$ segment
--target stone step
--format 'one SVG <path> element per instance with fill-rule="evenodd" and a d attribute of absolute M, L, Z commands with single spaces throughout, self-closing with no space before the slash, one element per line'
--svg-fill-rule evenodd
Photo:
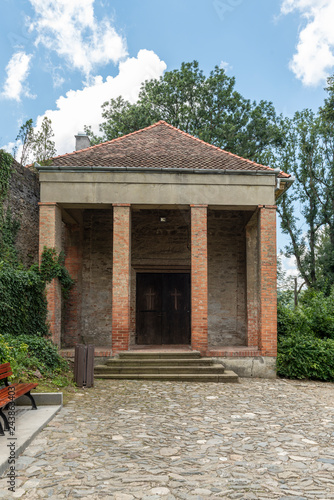
<path fill-rule="evenodd" d="M 176 352 L 178 351 L 164 352 L 160 351 L 144 352 L 129 351 L 126 351 L 118 353 L 118 359 L 175 359 L 179 358 L 188 359 L 201 359 L 201 354 L 197 351 L 182 351 Z"/>
<path fill-rule="evenodd" d="M 233 383 L 238 383 L 238 375 L 231 371 L 227 370 L 222 374 L 152 374 L 97 374 L 95 378 L 102 379 L 107 379 L 120 380 L 124 379 L 131 380 L 150 380 L 171 381 L 194 382 L 205 382 L 222 383 L 226 382 Z"/>
<path fill-rule="evenodd" d="M 94 372 L 96 377 L 100 374 L 117 374 L 115 373 L 124 374 L 157 374 L 161 373 L 170 374 L 224 374 L 224 369 L 223 365 L 219 364 L 213 364 L 208 366 L 123 366 L 99 365 L 95 366 Z"/>
<path fill-rule="evenodd" d="M 195 382 L 238 382 L 238 377 L 233 371 L 226 371 L 223 365 L 216 362 L 211 358 L 202 358 L 198 351 L 153 351 L 147 352 L 125 351 L 110 359 L 103 365 L 96 366 L 94 372 L 96 378 L 103 379 L 112 379 L 119 380 L 123 379 L 136 380 L 136 379 L 147 380 L 182 381 Z"/>
<path fill-rule="evenodd" d="M 106 361 L 107 366 L 117 367 L 132 366 L 130 367 L 143 366 L 151 367 L 158 366 L 211 366 L 214 362 L 212 358 L 185 359 L 183 358 L 158 359 L 154 358 L 155 359 L 122 359 L 112 358 Z"/>

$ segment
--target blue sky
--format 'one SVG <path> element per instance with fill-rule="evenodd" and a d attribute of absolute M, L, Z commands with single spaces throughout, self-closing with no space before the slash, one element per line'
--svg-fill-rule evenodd
<path fill-rule="evenodd" d="M 296 111 L 308 107 L 316 109 L 324 102 L 326 77 L 334 73 L 334 0 L 85 0 L 1 0 L 2 14 L 0 21 L 0 106 L 2 119 L 0 125 L 0 146 L 10 148 L 22 123 L 31 117 L 38 128 L 45 114 L 51 118 L 58 155 L 74 149 L 74 135 L 86 125 L 91 125 L 96 132 L 101 116 L 101 103 L 120 94 L 134 103 L 137 97 L 141 82 L 146 79 L 159 77 L 166 70 L 178 69 L 183 61 L 198 60 L 201 68 L 207 75 L 216 65 L 225 67 L 228 75 L 236 77 L 236 88 L 247 98 L 258 100 L 263 99 L 272 101 L 278 112 L 290 116 Z"/>

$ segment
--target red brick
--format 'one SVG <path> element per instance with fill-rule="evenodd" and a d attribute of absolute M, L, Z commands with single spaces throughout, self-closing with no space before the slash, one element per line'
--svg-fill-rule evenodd
<path fill-rule="evenodd" d="M 130 252 L 131 226 L 131 214 L 130 205 L 124 204 L 113 205 L 114 216 L 113 221 L 113 275 L 112 298 L 112 348 L 113 354 L 124 350 L 128 350 L 130 330 L 130 264 L 131 256 Z"/>
<path fill-rule="evenodd" d="M 205 355 L 208 347 L 208 269 L 207 246 L 207 205 L 191 205 L 191 344 L 193 349 L 199 351 Z"/>

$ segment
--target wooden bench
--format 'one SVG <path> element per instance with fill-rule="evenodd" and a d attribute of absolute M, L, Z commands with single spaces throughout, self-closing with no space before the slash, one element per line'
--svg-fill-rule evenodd
<path fill-rule="evenodd" d="M 4 434 L 4 430 L 10 430 L 9 422 L 6 416 L 3 412 L 3 409 L 11 403 L 20 397 L 26 395 L 31 401 L 32 405 L 32 409 L 37 410 L 37 407 L 34 399 L 30 392 L 33 389 L 39 384 L 35 383 L 16 383 L 10 384 L 7 379 L 12 375 L 12 371 L 9 363 L 0 364 L 0 380 L 6 386 L 0 389 L 0 415 L 4 422 L 4 428 L 3 428 L 0 420 L 0 436 Z"/>

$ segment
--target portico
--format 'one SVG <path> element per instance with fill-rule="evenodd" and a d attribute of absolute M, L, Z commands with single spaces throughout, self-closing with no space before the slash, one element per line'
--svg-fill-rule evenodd
<path fill-rule="evenodd" d="M 48 296 L 50 326 L 55 343 L 70 347 L 77 342 L 92 342 L 97 346 L 108 346 L 114 354 L 140 344 L 187 344 L 204 354 L 236 347 L 270 357 L 276 357 L 276 223 L 275 196 L 287 187 L 288 175 L 238 157 L 196 139 L 163 122 L 118 139 L 54 158 L 50 167 L 39 167 L 41 187 L 40 220 L 40 252 L 45 245 L 65 250 L 67 266 L 76 283 L 66 308 L 62 310 L 60 289 L 56 283 L 50 285 Z"/>

